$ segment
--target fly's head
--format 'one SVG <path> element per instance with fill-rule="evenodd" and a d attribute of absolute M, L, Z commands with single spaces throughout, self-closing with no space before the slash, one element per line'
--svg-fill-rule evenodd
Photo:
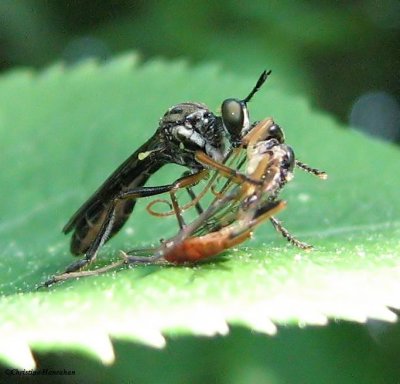
<path fill-rule="evenodd" d="M 231 98 L 223 101 L 221 108 L 221 116 L 223 124 L 230 138 L 230 142 L 233 148 L 238 147 L 241 143 L 244 132 L 250 131 L 250 124 L 248 108 L 246 103 L 242 100 Z"/>
<path fill-rule="evenodd" d="M 223 125 L 230 138 L 231 147 L 237 147 L 242 144 L 242 139 L 251 129 L 255 125 L 250 123 L 249 114 L 247 104 L 265 82 L 271 71 L 264 71 L 259 78 L 256 84 L 247 97 L 243 99 L 229 98 L 223 101 L 221 108 L 221 117 Z"/>
<path fill-rule="evenodd" d="M 199 150 L 204 152 L 214 160 L 219 162 L 223 161 L 226 153 L 225 148 L 225 142 L 228 141 L 230 147 L 237 147 L 242 144 L 242 139 L 247 132 L 251 130 L 252 126 L 249 119 L 247 104 L 265 81 L 270 73 L 265 71 L 261 75 L 256 84 L 248 96 L 244 99 L 238 99 L 230 98 L 223 101 L 221 109 L 221 116 L 217 116 L 209 110 L 207 106 L 201 103 L 191 102 L 180 103 L 168 109 L 160 121 L 159 129 L 170 161 L 194 168 L 201 166 L 194 160 L 194 153 Z"/>

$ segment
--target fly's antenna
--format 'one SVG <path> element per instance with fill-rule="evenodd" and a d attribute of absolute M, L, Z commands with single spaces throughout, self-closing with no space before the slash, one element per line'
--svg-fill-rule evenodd
<path fill-rule="evenodd" d="M 326 172 L 311 167 L 306 164 L 296 160 L 295 163 L 296 166 L 301 169 L 308 173 L 312 174 L 324 180 L 328 178 L 328 176 Z"/>
<path fill-rule="evenodd" d="M 256 92 L 257 92 L 267 79 L 269 75 L 270 75 L 272 71 L 270 69 L 268 72 L 265 70 L 264 70 L 258 80 L 255 86 L 249 94 L 243 101 L 245 103 L 249 102 Z"/>

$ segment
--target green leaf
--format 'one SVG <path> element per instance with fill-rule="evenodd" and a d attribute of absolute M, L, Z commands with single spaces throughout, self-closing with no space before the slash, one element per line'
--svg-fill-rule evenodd
<path fill-rule="evenodd" d="M 140 67 L 134 57 L 125 56 L 102 66 L 89 62 L 73 68 L 56 65 L 38 74 L 25 69 L 8 73 L 0 79 L 1 189 L 3 197 L 0 210 L 1 280 L 0 317 L 1 359 L 13 366 L 32 368 L 35 364 L 29 348 L 43 351 L 64 349 L 83 350 L 108 364 L 115 358 L 110 337 L 137 341 L 159 347 L 165 344 L 164 335 L 192 334 L 197 335 L 227 334 L 230 324 L 241 324 L 272 335 L 279 324 L 324 324 L 330 319 L 345 319 L 363 322 L 369 317 L 393 322 L 397 317 L 387 307 L 399 308 L 400 272 L 399 254 L 400 208 L 397 148 L 345 129 L 328 116 L 313 111 L 304 99 L 283 94 L 274 84 L 273 76 L 250 104 L 252 118 L 256 120 L 272 115 L 285 130 L 288 143 L 293 146 L 299 159 L 329 172 L 329 180 L 324 182 L 298 171 L 295 179 L 283 192 L 289 208 L 279 216 L 294 235 L 315 245 L 315 251 L 304 252 L 290 246 L 266 224 L 257 229 L 253 240 L 208 262 L 190 267 L 158 266 L 142 266 L 68 282 L 47 289 L 35 290 L 36 285 L 72 262 L 67 238 L 60 233 L 62 227 L 73 212 L 106 177 L 156 129 L 159 119 L 168 107 L 185 100 L 203 101 L 215 111 L 226 97 L 244 97 L 257 79 L 258 72 L 251 78 L 226 73 L 214 66 L 189 67 L 183 62 L 166 63 L 158 59 Z M 140 201 L 127 226 L 102 249 L 100 264 L 104 265 L 117 257 L 118 250 L 153 244 L 177 231 L 175 220 L 154 218 L 145 212 L 147 201 Z M 171 182 L 183 169 L 170 166 L 150 179 L 152 185 Z"/>

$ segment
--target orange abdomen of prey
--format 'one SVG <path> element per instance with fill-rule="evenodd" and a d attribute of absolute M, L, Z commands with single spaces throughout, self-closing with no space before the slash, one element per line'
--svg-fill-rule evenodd
<path fill-rule="evenodd" d="M 233 237 L 229 230 L 225 231 L 220 231 L 208 234 L 203 236 L 190 238 L 186 239 L 179 244 L 171 248 L 164 256 L 164 259 L 172 263 L 179 264 L 187 262 L 196 262 L 216 255 L 236 245 L 241 243 L 251 236 L 251 232 L 250 230 Z"/>

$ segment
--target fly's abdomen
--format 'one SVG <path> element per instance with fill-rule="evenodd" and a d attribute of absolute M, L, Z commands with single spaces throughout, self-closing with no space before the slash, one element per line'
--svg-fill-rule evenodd
<path fill-rule="evenodd" d="M 99 204 L 93 207 L 93 211 L 89 211 L 88 213 L 77 225 L 71 239 L 71 252 L 76 255 L 78 255 L 86 253 L 88 249 L 95 239 L 99 232 L 106 218 L 108 209 L 110 204 L 102 204 L 100 201 Z M 137 200 L 126 200 L 117 202 L 115 208 L 115 220 L 107 240 L 109 239 L 119 231 L 128 219 L 133 210 Z"/>

